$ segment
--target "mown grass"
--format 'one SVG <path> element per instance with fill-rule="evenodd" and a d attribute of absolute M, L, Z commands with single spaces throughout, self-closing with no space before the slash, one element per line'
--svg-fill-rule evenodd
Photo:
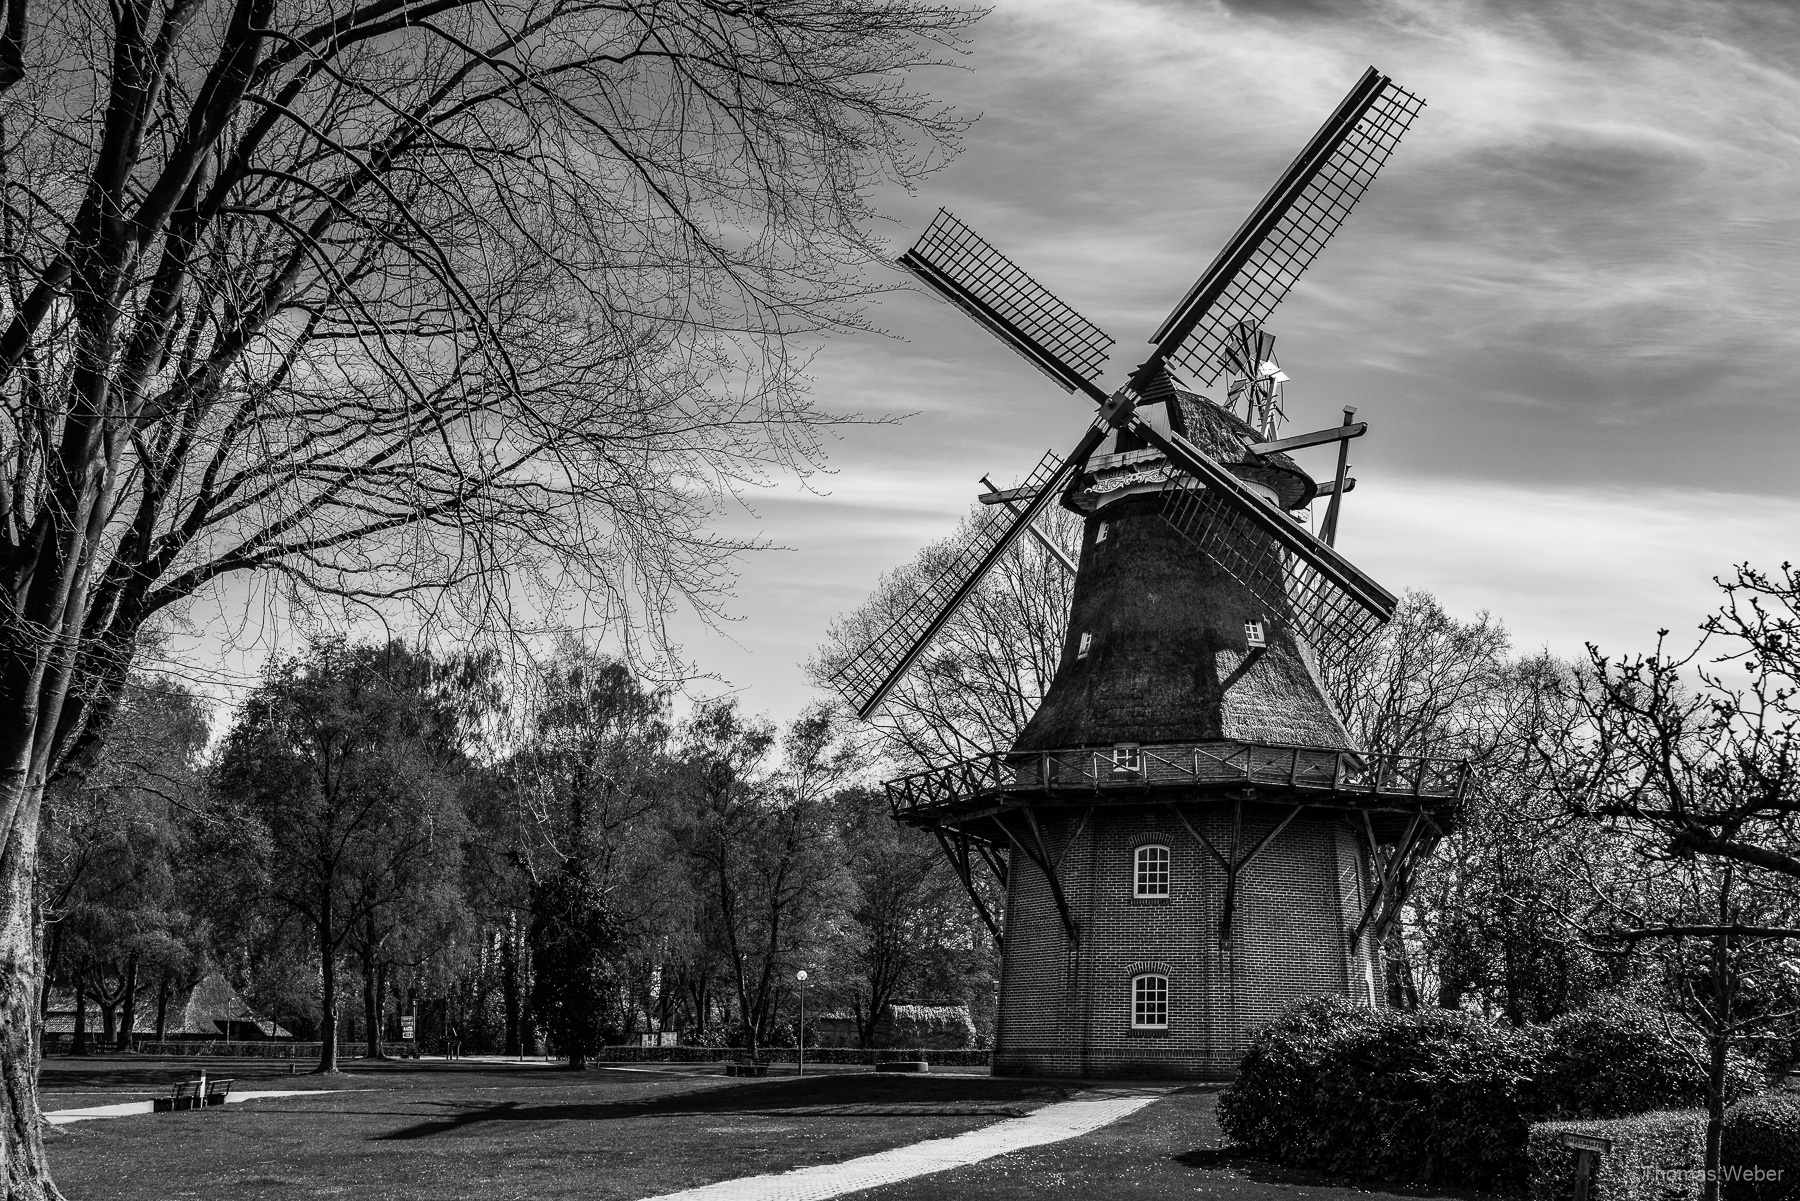
<path fill-rule="evenodd" d="M 905 1077 L 861 1072 L 741 1081 L 710 1074 L 604 1071 L 573 1073 L 535 1066 L 463 1062 L 350 1063 L 341 1077 L 288 1076 L 285 1064 L 209 1061 L 209 1073 L 234 1075 L 240 1088 L 322 1088 L 322 1095 L 257 1101 L 199 1112 L 122 1118 L 60 1126 L 49 1135 L 56 1180 L 72 1201 L 346 1197 L 430 1201 L 581 1198 L 585 1201 L 625 1201 L 723 1179 L 831 1162 L 982 1126 L 1070 1095 L 1064 1086 L 974 1076 Z M 192 1061 L 141 1062 L 111 1058 L 45 1064 L 44 1108 L 71 1108 L 146 1098 L 199 1067 Z"/>

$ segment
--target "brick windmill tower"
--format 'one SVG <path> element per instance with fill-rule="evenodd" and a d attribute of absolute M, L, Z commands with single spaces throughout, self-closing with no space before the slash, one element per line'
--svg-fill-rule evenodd
<path fill-rule="evenodd" d="M 1354 206 L 1423 104 L 1371 67 L 1152 338 L 1153 353 L 1110 393 L 1096 379 L 1112 341 L 945 211 L 900 262 L 1064 388 L 1095 400 L 1100 416 L 1066 457 L 1048 453 L 1021 487 L 982 498 L 1001 507 L 903 614 L 836 670 L 834 682 L 867 718 L 1000 557 L 1053 500 L 1085 518 L 1061 663 L 1038 710 L 1010 747 L 887 783 L 895 818 L 935 834 L 1004 952 L 993 1070 L 1004 1074 L 1229 1076 L 1252 1028 L 1294 1000 L 1327 993 L 1379 1004 L 1380 945 L 1416 864 L 1455 819 L 1467 780 L 1463 763 L 1365 754 L 1350 739 L 1321 679 L 1393 613 L 1394 597 L 1333 549 L 1351 439 L 1367 430 L 1361 423 L 1280 438 L 1283 379 L 1262 323 Z M 1337 443 L 1337 475 L 1321 485 L 1284 452 Z M 1006 894 L 1004 932 L 975 883 L 978 871 L 993 872 Z M 1176 369 L 1202 384 L 1229 381 L 1219 403 L 1178 382 Z M 1318 537 L 1293 515 L 1329 496 Z"/>

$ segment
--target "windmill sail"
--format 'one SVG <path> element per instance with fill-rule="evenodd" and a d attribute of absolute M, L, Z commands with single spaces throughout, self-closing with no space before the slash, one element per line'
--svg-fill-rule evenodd
<path fill-rule="evenodd" d="M 1168 492 L 1162 516 L 1196 549 L 1255 594 L 1271 614 L 1286 619 L 1325 669 L 1340 668 L 1346 656 L 1375 632 L 1391 616 L 1392 604 L 1371 606 L 1320 571 L 1308 557 L 1285 548 L 1265 535 L 1266 531 L 1245 512 L 1226 502 L 1217 490 L 1192 485 Z"/>
<path fill-rule="evenodd" d="M 915 660 L 997 560 L 1023 534 L 1099 439 L 1094 429 L 1068 461 L 1047 451 L 1020 489 L 1033 497 L 1012 514 L 986 509 L 971 538 L 958 547 L 943 570 L 933 578 L 892 622 L 832 674 L 831 681 L 864 719 Z"/>
<path fill-rule="evenodd" d="M 1064 303 L 953 215 L 942 208 L 916 244 L 898 262 L 1068 391 L 1096 392 L 1095 381 L 1114 339 Z"/>
<path fill-rule="evenodd" d="M 1202 385 L 1212 382 L 1225 366 L 1228 347 L 1240 322 L 1261 325 L 1345 220 L 1425 103 L 1371 67 L 1152 337 L 1158 355 L 1183 367 Z"/>

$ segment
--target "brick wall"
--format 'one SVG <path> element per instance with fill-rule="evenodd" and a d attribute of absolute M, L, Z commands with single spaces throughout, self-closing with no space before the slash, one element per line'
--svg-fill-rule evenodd
<path fill-rule="evenodd" d="M 994 1067 L 996 1073 L 1220 1079 L 1231 1075 L 1251 1030 L 1295 1000 L 1331 992 L 1371 1002 L 1374 976 L 1366 947 L 1346 945 L 1367 883 L 1358 843 L 1341 817 L 1302 815 L 1268 843 L 1239 877 L 1231 942 L 1221 943 L 1219 924 L 1225 896 L 1225 870 L 1168 807 L 1095 810 L 1084 825 L 1080 809 L 1036 811 L 1081 935 L 1077 946 L 1067 938 L 1046 878 L 1025 854 L 1012 855 L 1006 944 Z M 1146 970 L 1169 977 L 1169 1026 L 1165 1032 L 1131 1030 L 1131 980 Z M 1171 890 L 1167 901 L 1134 898 L 1135 847 L 1154 841 L 1170 847 Z M 1228 856 L 1232 842 L 1232 802 L 1208 800 L 1182 806 L 1187 821 Z M 1285 816 L 1285 807 L 1245 803 L 1241 840 L 1247 848 Z"/>

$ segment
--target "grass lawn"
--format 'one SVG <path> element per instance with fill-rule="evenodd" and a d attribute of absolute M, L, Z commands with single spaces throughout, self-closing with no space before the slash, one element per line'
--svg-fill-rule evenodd
<path fill-rule="evenodd" d="M 49 1131 L 55 1178 L 72 1201 L 152 1201 L 347 1197 L 375 1201 L 631 1200 L 714 1181 L 825 1163 L 978 1128 L 1085 1091 L 1076 1084 L 944 1074 L 910 1077 L 848 1069 L 751 1081 L 728 1080 L 709 1067 L 572 1073 L 544 1066 L 475 1061 L 347 1062 L 340 1077 L 288 1076 L 285 1062 L 206 1060 L 208 1074 L 235 1076 L 239 1089 L 320 1088 L 329 1095 L 270 1099 L 206 1111 L 79 1122 Z M 1108 1201 L 1179 1197 L 1224 1201 L 1383 1201 L 1475 1194 L 1366 1190 L 1228 1155 L 1213 1116 L 1218 1088 L 1200 1085 L 1172 1092 L 1131 1116 L 1083 1137 L 856 1194 L 853 1201 L 1022 1201 L 1064 1197 Z M 97 1058 L 47 1060 L 42 1075 L 45 1110 L 77 1108 L 148 1098 L 198 1071 L 201 1062 Z"/>
<path fill-rule="evenodd" d="M 351 1060 L 340 1077 L 288 1076 L 286 1063 L 208 1060 L 208 1074 L 234 1076 L 239 1089 L 328 1088 L 330 1095 L 271 1099 L 203 1111 L 83 1122 L 52 1128 L 48 1135 L 55 1179 L 72 1201 L 345 1197 L 429 1201 L 581 1198 L 585 1201 L 624 1201 L 713 1181 L 824 1163 L 977 1128 L 1073 1094 L 1063 1085 L 950 1075 L 915 1077 L 849 1072 L 739 1082 L 709 1073 L 604 1070 L 580 1073 L 502 1063 L 412 1061 L 367 1065 Z M 148 1098 L 198 1071 L 198 1061 L 145 1061 L 121 1057 L 46 1061 L 42 1075 L 45 1110 L 77 1108 Z"/>
<path fill-rule="evenodd" d="M 1195 1086 L 1177 1091 L 1128 1117 L 1081 1138 L 1034 1148 L 928 1177 L 845 1196 L 846 1201 L 1022 1201 L 1065 1197 L 1096 1201 L 1144 1201 L 1181 1197 L 1209 1201 L 1414 1201 L 1421 1198 L 1479 1198 L 1480 1194 L 1458 1191 L 1385 1191 L 1347 1186 L 1309 1173 L 1236 1157 L 1219 1149 L 1224 1140 L 1214 1117 L 1218 1086 Z"/>

